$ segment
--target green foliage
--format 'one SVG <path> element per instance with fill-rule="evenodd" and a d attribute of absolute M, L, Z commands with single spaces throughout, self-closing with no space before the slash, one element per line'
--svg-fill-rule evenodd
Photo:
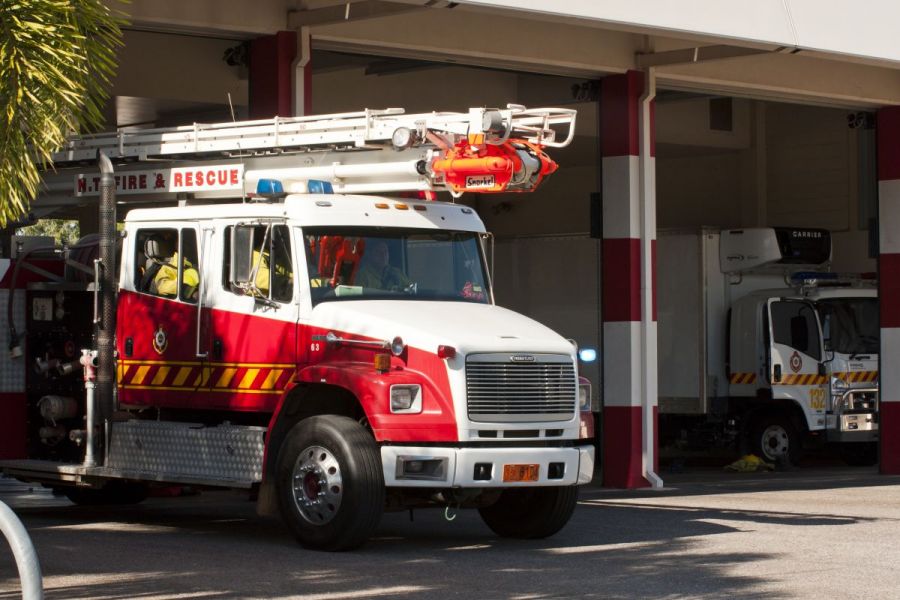
<path fill-rule="evenodd" d="M 116 51 L 123 41 L 120 27 L 124 22 L 121 15 L 110 10 L 102 0 L 1 0 L 0 5 L 0 145 L 0 227 L 24 214 L 37 193 L 41 182 L 39 168 L 49 165 L 52 153 L 61 148 L 67 136 L 99 127 L 103 122 L 102 112 L 116 65 Z"/>
<path fill-rule="evenodd" d="M 17 235 L 24 236 L 49 236 L 54 238 L 57 243 L 64 243 L 68 245 L 72 245 L 79 239 L 80 235 L 79 223 L 75 220 L 51 219 L 41 219 L 32 225 L 20 228 L 16 232 Z"/>

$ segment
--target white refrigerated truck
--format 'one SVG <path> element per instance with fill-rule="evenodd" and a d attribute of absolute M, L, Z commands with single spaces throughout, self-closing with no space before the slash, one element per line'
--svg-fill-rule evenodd
<path fill-rule="evenodd" d="M 711 229 L 661 232 L 658 238 L 659 361 L 659 410 L 664 442 L 680 438 L 698 447 L 732 442 L 768 461 L 796 460 L 805 442 L 813 439 L 838 444 L 848 463 L 863 464 L 875 462 L 878 430 L 878 299 L 873 280 L 827 272 L 831 253 L 830 232 L 818 229 L 760 228 L 719 231 Z"/>

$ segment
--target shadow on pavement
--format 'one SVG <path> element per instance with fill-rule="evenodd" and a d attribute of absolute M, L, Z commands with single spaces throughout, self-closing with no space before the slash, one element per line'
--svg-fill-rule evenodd
<path fill-rule="evenodd" d="M 215 492 L 192 498 L 148 500 L 144 505 L 106 509 L 63 506 L 21 508 L 19 512 L 34 538 L 45 572 L 48 598 L 95 599 L 158 598 L 302 598 L 314 600 L 341 598 L 520 598 L 525 599 L 671 597 L 714 598 L 778 598 L 777 591 L 767 591 L 766 581 L 753 576 L 752 563 L 777 556 L 760 552 L 715 553 L 704 550 L 703 537 L 740 531 L 737 527 L 714 520 L 780 519 L 786 527 L 841 523 L 840 519 L 821 517 L 807 520 L 795 515 L 735 515 L 733 511 L 685 510 L 668 507 L 623 505 L 587 498 L 564 531 L 547 540 L 523 541 L 499 539 L 483 525 L 475 511 L 463 511 L 450 523 L 437 511 L 417 511 L 412 523 L 406 513 L 387 513 L 375 538 L 356 552 L 333 554 L 306 551 L 298 547 L 277 521 L 255 517 L 253 504 L 231 494 Z M 0 553 L 0 591 L 19 587 L 7 554 Z M 19 597 L 12 590 L 0 598 Z"/>

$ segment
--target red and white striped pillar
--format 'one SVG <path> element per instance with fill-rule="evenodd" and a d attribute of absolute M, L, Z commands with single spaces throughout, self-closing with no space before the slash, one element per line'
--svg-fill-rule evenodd
<path fill-rule="evenodd" d="M 879 235 L 879 287 L 881 339 L 879 376 L 880 386 L 880 469 L 882 474 L 900 474 L 900 371 L 896 367 L 900 359 L 900 107 L 889 107 L 878 110 L 876 127 L 878 159 Z"/>
<path fill-rule="evenodd" d="M 269 119 L 276 116 L 287 117 L 294 115 L 294 66 L 298 48 L 298 37 L 295 31 L 280 31 L 273 35 L 263 36 L 250 41 L 249 58 L 249 115 L 251 119 Z"/>
<path fill-rule="evenodd" d="M 626 74 L 606 77 L 601 82 L 600 104 L 603 216 L 602 266 L 603 378 L 603 486 L 631 488 L 663 484 L 655 474 L 657 470 L 657 342 L 655 272 L 655 169 L 652 100 L 654 90 L 652 75 L 629 70 Z"/>

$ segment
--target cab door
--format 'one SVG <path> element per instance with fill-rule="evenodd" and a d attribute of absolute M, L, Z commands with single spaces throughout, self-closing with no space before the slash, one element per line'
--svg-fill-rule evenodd
<path fill-rule="evenodd" d="M 253 222 L 225 223 L 218 230 L 222 259 L 211 309 L 210 323 L 211 339 L 207 376 L 209 390 L 203 407 L 252 412 L 272 412 L 285 391 L 290 387 L 296 368 L 297 292 L 294 261 L 294 250 L 288 226 L 281 220 L 254 220 Z M 236 281 L 232 260 L 250 267 L 250 279 L 241 283 Z"/>
<path fill-rule="evenodd" d="M 773 399 L 791 399 L 802 407 L 810 430 L 824 429 L 827 392 L 827 378 L 824 373 L 824 355 L 821 326 L 814 305 L 810 302 L 802 300 L 772 298 L 767 302 L 769 355 L 768 367 Z"/>
<path fill-rule="evenodd" d="M 119 294 L 117 326 L 119 400 L 125 405 L 183 407 L 191 406 L 203 390 L 200 374 L 201 366 L 197 354 L 201 305 L 199 299 L 201 273 L 198 247 L 199 229 L 195 224 L 178 225 L 145 226 L 136 230 L 126 271 L 129 279 Z"/>

